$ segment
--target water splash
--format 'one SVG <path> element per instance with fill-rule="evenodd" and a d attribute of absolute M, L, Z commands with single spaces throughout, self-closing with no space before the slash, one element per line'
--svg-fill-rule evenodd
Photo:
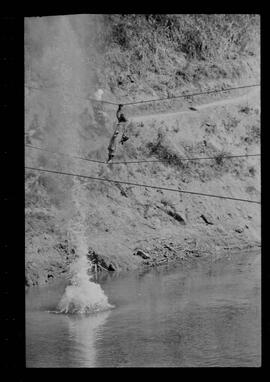
<path fill-rule="evenodd" d="M 91 282 L 92 276 L 88 274 L 88 271 L 92 265 L 91 261 L 87 258 L 88 248 L 86 230 L 86 220 L 87 216 L 85 207 L 87 199 L 85 192 L 82 185 L 76 178 L 72 190 L 72 197 L 77 213 L 76 219 L 74 218 L 70 221 L 69 228 L 69 234 L 73 242 L 76 246 L 78 257 L 76 261 L 70 266 L 70 271 L 72 275 L 71 285 L 67 286 L 63 295 L 59 303 L 58 308 L 61 313 L 83 314 L 92 313 L 99 311 L 104 311 L 113 307 L 113 305 L 109 304 L 108 299 L 100 285 L 92 281 Z"/>
<path fill-rule="evenodd" d="M 88 85 L 91 85 L 85 62 L 85 55 L 79 41 L 79 35 L 76 31 L 76 25 L 81 25 L 80 21 L 85 20 L 79 15 L 57 17 L 49 22 L 54 23 L 57 32 L 54 36 L 54 40 L 47 50 L 43 63 L 56 83 L 55 102 L 57 106 L 55 132 L 57 136 L 48 135 L 46 144 L 65 153 L 80 153 L 82 142 L 80 134 L 80 118 L 86 107 L 85 101 L 86 79 L 88 79 Z M 71 285 L 67 286 L 58 306 L 59 313 L 88 313 L 105 310 L 112 307 L 99 284 L 93 282 L 88 274 L 92 264 L 87 257 L 89 244 L 87 238 L 87 211 L 88 207 L 87 192 L 79 179 L 75 178 L 64 188 L 65 198 L 65 205 L 62 209 L 64 218 L 62 229 L 67 232 L 70 241 L 76 248 L 77 260 L 70 266 L 71 280 Z M 72 168 L 74 172 L 80 172 L 80 164 L 73 163 L 71 159 L 60 157 L 57 164 L 62 168 Z M 103 93 L 99 91 L 97 96 L 101 97 Z M 64 180 L 59 186 L 63 189 Z"/>
<path fill-rule="evenodd" d="M 86 256 L 82 256 L 71 267 L 74 272 L 74 275 L 72 279 L 72 284 L 66 287 L 66 290 L 59 303 L 58 308 L 61 313 L 81 314 L 85 314 L 108 310 L 108 309 L 113 308 L 113 305 L 109 304 L 108 299 L 99 284 L 93 282 L 89 276 L 87 272 L 89 265 Z"/>

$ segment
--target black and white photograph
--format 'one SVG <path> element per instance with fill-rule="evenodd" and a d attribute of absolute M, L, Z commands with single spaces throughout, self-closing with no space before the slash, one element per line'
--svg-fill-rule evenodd
<path fill-rule="evenodd" d="M 25 288 L 25 367 L 32 368 L 260 368 L 262 364 L 261 279 L 261 15 L 248 13 L 120 14 L 79 13 L 75 14 L 41 15 L 23 17 L 24 29 L 24 156 Z"/>

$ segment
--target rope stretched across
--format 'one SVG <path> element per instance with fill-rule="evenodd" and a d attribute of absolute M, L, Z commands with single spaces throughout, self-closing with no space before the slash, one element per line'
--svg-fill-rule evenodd
<path fill-rule="evenodd" d="M 33 148 L 39 150 L 51 153 L 53 154 L 66 156 L 90 162 L 105 164 L 107 164 L 107 162 L 97 160 L 93 159 L 89 159 L 84 157 L 76 156 L 64 153 L 59 152 L 55 152 L 50 150 L 31 145 L 25 144 L 25 147 Z M 125 164 L 146 163 L 162 163 L 166 160 L 137 160 L 133 161 L 128 161 L 110 162 L 113 164 Z M 225 155 L 220 156 L 221 159 L 230 158 L 251 157 L 261 156 L 261 154 L 244 154 L 240 155 Z M 216 159 L 220 157 L 218 155 L 214 157 L 209 157 L 187 158 L 179 158 L 180 161 L 192 161 L 201 160 Z"/>
<path fill-rule="evenodd" d="M 131 185 L 132 186 L 142 187 L 156 189 L 181 193 L 190 194 L 201 196 L 218 198 L 245 202 L 251 203 L 262 204 L 260 203 L 262 202 L 245 199 L 229 197 L 211 194 L 199 193 L 200 192 L 187 191 L 176 189 L 164 187 L 148 185 L 124 181 L 109 179 L 96 177 L 70 173 L 57 171 L 53 170 L 43 169 L 32 167 L 25 166 L 26 169 L 39 171 L 44 172 L 59 174 L 78 177 L 81 178 L 89 179 L 114 183 Z"/>
<path fill-rule="evenodd" d="M 229 88 L 225 89 L 216 90 L 212 90 L 201 92 L 195 93 L 183 94 L 178 96 L 174 96 L 155 99 L 130 102 L 125 103 L 123 102 L 116 103 L 111 101 L 103 100 L 99 100 L 88 97 L 77 97 L 79 98 L 89 100 L 96 102 L 105 103 L 117 106 L 120 104 L 125 105 L 123 106 L 154 102 L 165 100 L 169 100 L 187 97 L 197 96 L 199 95 L 215 93 L 224 92 L 234 90 L 260 86 L 260 84 L 253 84 L 251 85 L 247 85 L 236 87 Z M 39 88 L 27 85 L 24 86 L 31 89 L 41 90 L 48 89 L 55 89 L 55 87 L 47 87 Z"/>

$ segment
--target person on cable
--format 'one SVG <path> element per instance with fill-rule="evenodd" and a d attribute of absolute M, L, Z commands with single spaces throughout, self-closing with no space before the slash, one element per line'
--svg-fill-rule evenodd
<path fill-rule="evenodd" d="M 127 127 L 127 123 L 128 121 L 122 110 L 123 106 L 122 104 L 119 104 L 118 111 L 117 109 L 116 115 L 118 122 L 118 126 L 123 126 L 123 130 L 122 137 L 120 143 L 122 144 L 129 139 L 126 132 Z"/>
<path fill-rule="evenodd" d="M 110 142 L 108 146 L 108 158 L 107 163 L 110 163 L 114 156 L 114 155 L 116 148 L 116 139 L 119 133 L 118 126 L 117 124 L 117 126 L 112 137 L 111 138 Z"/>
<path fill-rule="evenodd" d="M 122 124 L 123 129 L 122 130 L 122 136 L 120 142 L 122 144 L 129 139 L 129 138 L 126 133 L 127 124 L 128 120 L 124 114 L 122 109 L 124 105 L 120 104 L 116 113 L 117 121 L 117 125 L 112 137 L 108 146 L 108 153 L 109 151 L 107 163 L 110 163 L 114 155 L 116 148 L 116 139 L 119 133 L 119 129 Z"/>

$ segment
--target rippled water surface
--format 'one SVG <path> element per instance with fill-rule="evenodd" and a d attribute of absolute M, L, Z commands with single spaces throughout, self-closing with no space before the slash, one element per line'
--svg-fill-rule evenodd
<path fill-rule="evenodd" d="M 26 351 L 27 367 L 136 367 L 161 366 L 166 367 L 261 366 L 261 337 L 260 254 L 256 252 L 250 252 L 215 261 L 196 259 L 196 262 L 175 266 L 164 266 L 148 271 L 117 275 L 105 275 L 99 282 L 115 309 L 85 317 L 48 313 L 54 310 L 64 291 L 65 287 L 64 282 L 41 288 L 33 288 L 26 293 Z"/>

